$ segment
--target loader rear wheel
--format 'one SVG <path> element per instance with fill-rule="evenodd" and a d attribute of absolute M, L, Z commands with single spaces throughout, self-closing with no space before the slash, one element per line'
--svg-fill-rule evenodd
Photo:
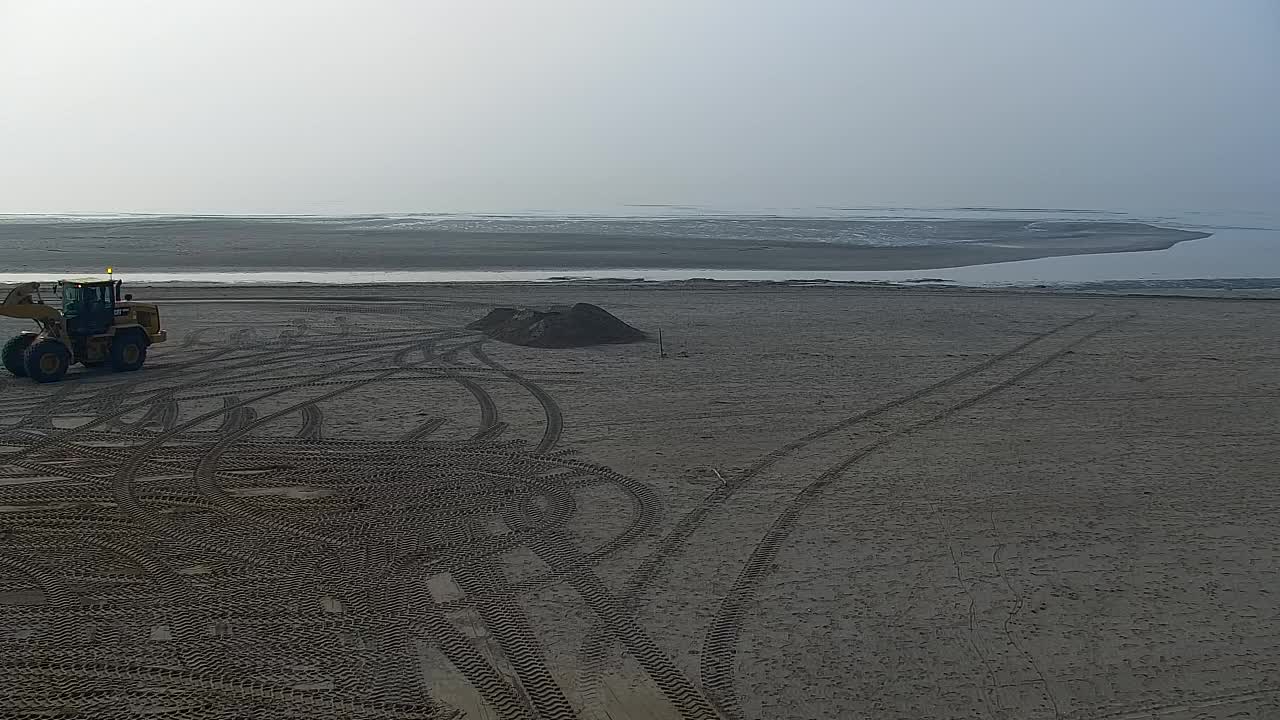
<path fill-rule="evenodd" d="M 110 354 L 110 361 L 112 369 L 116 371 L 135 371 L 141 368 L 146 359 L 146 339 L 138 332 L 129 332 L 116 335 L 112 342 Z"/>
<path fill-rule="evenodd" d="M 12 338 L 3 345 L 3 366 L 16 377 L 23 377 L 27 375 L 25 367 L 25 354 L 37 335 L 29 333 L 23 333 Z"/>
<path fill-rule="evenodd" d="M 55 340 L 44 339 L 34 343 L 27 349 L 24 362 L 26 374 L 37 382 L 42 383 L 56 382 L 62 379 L 69 368 L 71 359 L 70 353 L 64 344 Z"/>

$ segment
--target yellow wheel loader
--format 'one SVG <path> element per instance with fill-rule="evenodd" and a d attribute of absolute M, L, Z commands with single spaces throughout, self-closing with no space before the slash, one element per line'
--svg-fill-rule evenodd
<path fill-rule="evenodd" d="M 16 377 L 29 377 L 40 383 L 56 382 L 64 376 L 71 365 L 78 362 L 89 368 L 109 364 L 115 371 L 135 371 L 143 366 L 149 345 L 168 339 L 161 326 L 157 305 L 133 302 L 131 294 L 120 298 L 121 280 L 85 278 L 58 281 L 54 295 L 61 295 L 61 309 L 44 303 L 37 283 L 26 283 L 13 288 L 0 306 L 0 315 L 34 320 L 40 327 L 40 332 L 25 332 L 11 338 L 3 347 L 3 365 Z"/>

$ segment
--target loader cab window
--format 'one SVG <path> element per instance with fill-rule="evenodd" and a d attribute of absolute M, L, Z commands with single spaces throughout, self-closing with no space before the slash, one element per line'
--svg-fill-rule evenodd
<path fill-rule="evenodd" d="M 104 333 L 113 323 L 114 306 L 113 291 L 111 285 L 100 285 L 84 286 L 68 284 L 63 287 L 63 315 L 67 318 L 69 332 L 73 335 L 88 335 Z"/>

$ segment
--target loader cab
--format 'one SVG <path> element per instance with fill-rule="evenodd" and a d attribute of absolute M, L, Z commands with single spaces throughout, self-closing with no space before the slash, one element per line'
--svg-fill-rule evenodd
<path fill-rule="evenodd" d="M 82 337 L 107 333 L 114 323 L 115 304 L 119 288 L 119 281 L 99 280 L 85 279 L 87 280 L 65 280 L 60 283 L 62 298 L 62 312 L 66 320 L 67 332 L 74 337 Z"/>

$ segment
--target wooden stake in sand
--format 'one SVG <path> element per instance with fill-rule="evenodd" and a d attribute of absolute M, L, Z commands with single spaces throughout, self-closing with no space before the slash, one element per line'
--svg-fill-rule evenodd
<path fill-rule="evenodd" d="M 658 332 L 659 348 L 660 358 L 666 358 L 663 341 L 663 336 L 662 329 L 659 327 Z"/>

